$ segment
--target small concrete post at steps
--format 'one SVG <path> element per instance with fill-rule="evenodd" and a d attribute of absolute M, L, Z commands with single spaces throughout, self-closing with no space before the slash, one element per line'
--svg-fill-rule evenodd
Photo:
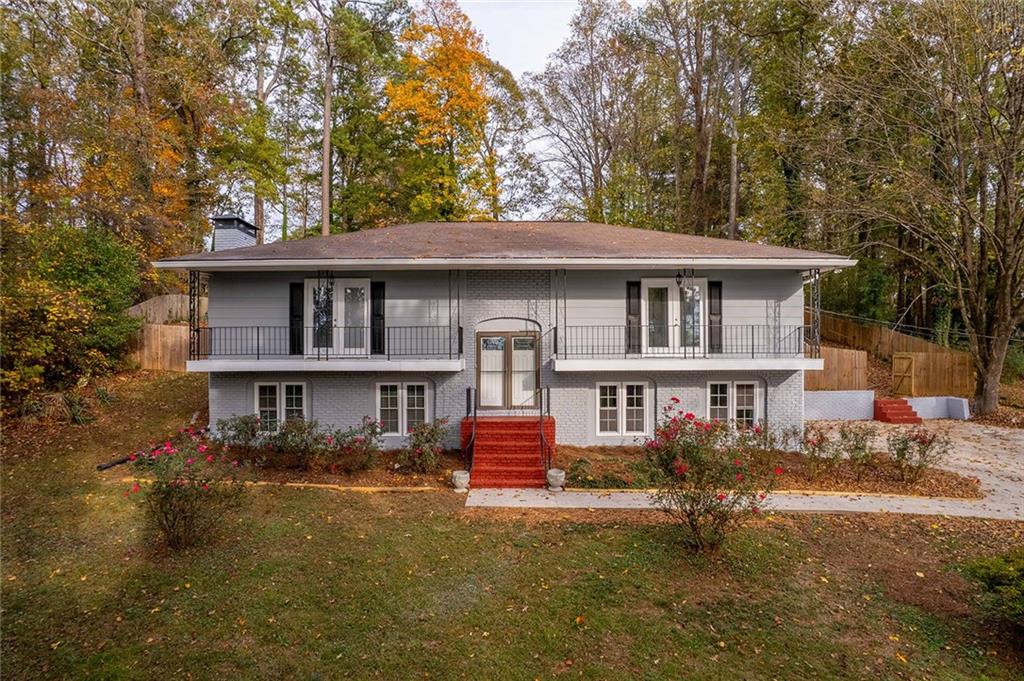
<path fill-rule="evenodd" d="M 563 492 L 566 475 L 564 470 L 555 468 L 551 468 L 547 472 L 546 476 L 548 485 L 548 490 L 552 492 Z"/>
<path fill-rule="evenodd" d="M 452 484 L 456 493 L 467 493 L 470 480 L 470 475 L 469 471 L 463 470 L 455 470 L 452 475 Z"/>

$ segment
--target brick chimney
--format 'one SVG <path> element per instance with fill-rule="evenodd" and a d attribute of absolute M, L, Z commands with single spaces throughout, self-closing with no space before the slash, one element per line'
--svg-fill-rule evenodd
<path fill-rule="evenodd" d="M 211 219 L 214 227 L 211 251 L 220 251 L 257 245 L 257 228 L 252 224 L 237 215 L 226 214 L 214 216 Z"/>

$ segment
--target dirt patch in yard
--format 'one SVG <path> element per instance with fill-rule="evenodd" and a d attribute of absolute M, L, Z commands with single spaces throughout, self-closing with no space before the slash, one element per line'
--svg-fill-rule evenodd
<path fill-rule="evenodd" d="M 766 472 L 780 465 L 785 472 L 776 479 L 776 490 L 808 490 L 838 492 L 884 493 L 905 495 L 962 498 L 980 498 L 984 496 L 978 479 L 942 469 L 928 469 L 914 484 L 900 481 L 896 467 L 886 455 L 876 453 L 870 466 L 860 471 L 846 461 L 813 473 L 805 457 L 799 453 L 773 452 L 760 455 L 756 464 Z M 577 447 L 558 444 L 554 466 L 570 471 L 574 470 L 574 463 L 583 458 L 588 462 L 583 479 L 569 480 L 566 486 L 585 487 L 620 487 L 643 486 L 643 482 L 637 473 L 637 466 L 644 456 L 640 447 Z"/>
<path fill-rule="evenodd" d="M 398 450 L 390 450 L 381 453 L 375 465 L 370 469 L 346 474 L 315 471 L 263 468 L 258 471 L 258 479 L 265 482 L 329 484 L 356 487 L 404 487 L 449 488 L 452 471 L 463 468 L 459 451 L 449 451 L 442 454 L 440 466 L 437 472 L 424 474 L 406 472 L 398 469 Z"/>

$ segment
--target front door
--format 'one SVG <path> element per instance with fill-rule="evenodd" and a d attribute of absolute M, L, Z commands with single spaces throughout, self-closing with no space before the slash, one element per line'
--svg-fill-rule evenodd
<path fill-rule="evenodd" d="M 537 396 L 539 356 L 539 340 L 537 334 L 526 332 L 481 332 L 477 334 L 478 368 L 478 404 L 481 408 L 506 409 L 537 406 Z"/>

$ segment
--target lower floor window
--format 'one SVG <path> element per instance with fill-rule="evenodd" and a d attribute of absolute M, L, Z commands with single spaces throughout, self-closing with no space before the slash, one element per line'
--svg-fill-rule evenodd
<path fill-rule="evenodd" d="M 752 382 L 710 382 L 708 386 L 708 406 L 707 413 L 709 419 L 722 421 L 731 420 L 739 427 L 748 428 L 752 427 L 756 424 L 757 418 L 756 384 Z"/>
<path fill-rule="evenodd" d="M 272 432 L 277 431 L 282 423 L 295 419 L 306 419 L 306 387 L 304 383 L 256 383 L 255 388 L 255 413 L 259 419 L 259 427 L 261 431 Z"/>
<path fill-rule="evenodd" d="M 598 434 L 605 435 L 634 434 L 646 433 L 648 424 L 647 383 L 602 383 L 597 385 L 597 426 Z"/>
<path fill-rule="evenodd" d="M 377 417 L 381 424 L 383 434 L 396 435 L 407 433 L 417 426 L 430 420 L 427 384 L 421 383 L 383 383 L 377 385 Z"/>

